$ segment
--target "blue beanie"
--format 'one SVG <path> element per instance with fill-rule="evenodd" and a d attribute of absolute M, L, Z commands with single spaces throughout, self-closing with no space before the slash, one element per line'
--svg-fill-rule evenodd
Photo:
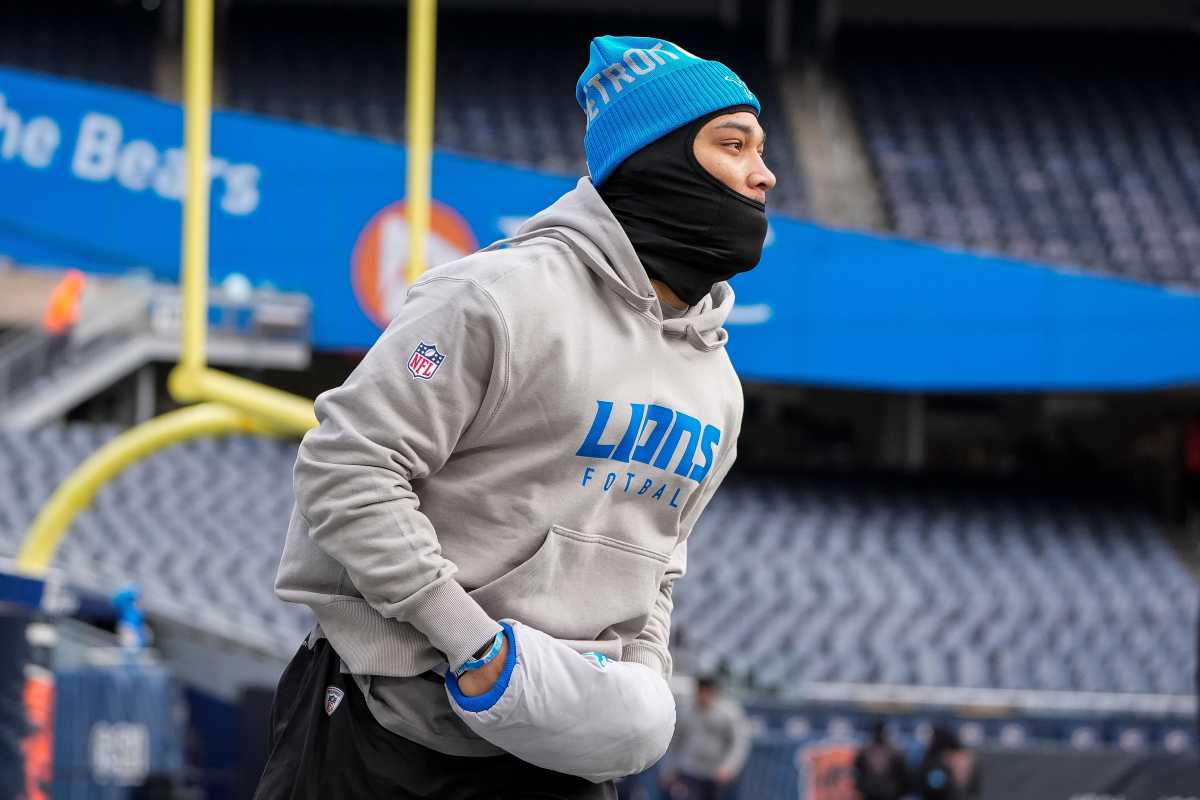
<path fill-rule="evenodd" d="M 577 84 L 576 97 L 588 117 L 584 146 L 592 183 L 600 185 L 623 160 L 655 140 L 689 122 L 714 111 L 738 105 L 747 105 L 761 111 L 759 101 L 734 72 L 719 62 L 702 59 L 670 42 L 651 37 L 600 36 L 593 39 L 590 46 L 590 59 Z"/>

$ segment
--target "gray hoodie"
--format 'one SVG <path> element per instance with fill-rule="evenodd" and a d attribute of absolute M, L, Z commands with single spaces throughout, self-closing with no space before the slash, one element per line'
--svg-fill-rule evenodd
<path fill-rule="evenodd" d="M 679 712 L 674 737 L 670 747 L 678 771 L 688 776 L 709 780 L 715 779 L 721 770 L 729 770 L 734 776 L 740 772 L 750 752 L 751 736 L 749 722 L 740 706 L 729 697 L 717 696 L 708 708 L 703 709 L 694 701 L 682 707 Z"/>
<path fill-rule="evenodd" d="M 574 189 L 526 223 L 516 237 L 426 273 L 411 289 L 402 310 L 344 384 L 316 399 L 318 426 L 303 437 L 294 471 L 295 506 L 277 578 L 276 591 L 286 601 L 308 604 L 349 673 L 379 678 L 385 688 L 411 687 L 429 702 L 398 701 L 393 709 L 427 709 L 388 727 L 445 752 L 488 752 L 486 745 L 453 721 L 441 688 L 424 679 L 398 680 L 460 664 L 499 630 L 498 618 L 513 618 L 583 651 L 597 651 L 615 660 L 639 662 L 667 676 L 672 585 L 686 570 L 686 537 L 735 459 L 742 411 L 741 387 L 724 349 L 733 291 L 722 282 L 686 316 L 664 320 L 652 287 L 626 235 L 586 177 Z M 375 714 L 387 726 L 386 691 L 373 692 Z"/>

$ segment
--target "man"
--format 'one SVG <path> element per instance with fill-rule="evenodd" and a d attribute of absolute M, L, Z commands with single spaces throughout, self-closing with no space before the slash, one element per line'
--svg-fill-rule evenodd
<path fill-rule="evenodd" d="M 411 288 L 403 309 L 344 385 L 317 398 L 318 426 L 303 439 L 295 468 L 296 503 L 277 579 L 280 597 L 312 606 L 318 622 L 279 682 L 272 722 L 272 750 L 257 797 L 612 798 L 612 779 L 654 764 L 670 741 L 675 709 L 667 686 L 672 585 L 685 571 L 687 536 L 734 461 L 742 410 L 740 386 L 725 351 L 724 321 L 734 301 L 726 279 L 757 264 L 766 232 L 765 196 L 775 179 L 763 163 L 758 100 L 729 69 L 654 38 L 604 36 L 594 40 L 576 95 L 589 120 L 584 142 L 591 177 L 527 222 L 515 237 L 429 272 Z"/>
<path fill-rule="evenodd" d="M 669 797 L 691 800 L 719 800 L 740 774 L 750 750 L 750 736 L 748 723 L 740 706 L 733 700 L 722 695 L 714 677 L 700 677 L 697 683 L 692 707 L 680 714 L 671 748 L 673 762 L 666 779 Z"/>
<path fill-rule="evenodd" d="M 973 800 L 980 796 L 981 782 L 974 754 L 969 750 L 963 747 L 956 733 L 947 727 L 938 725 L 934 727 L 924 756 L 916 772 L 914 791 L 921 800 Z"/>
<path fill-rule="evenodd" d="M 889 741 L 884 721 L 877 721 L 873 727 L 870 741 L 856 754 L 854 765 L 855 785 L 863 800 L 899 800 L 907 793 L 908 773 L 902 754 Z"/>
<path fill-rule="evenodd" d="M 52 371 L 61 366 L 59 361 L 65 361 L 70 349 L 71 341 L 74 330 L 80 319 L 80 313 L 88 283 L 84 273 L 76 269 L 70 269 L 65 272 L 63 276 L 53 287 L 42 314 L 42 328 L 46 341 L 44 370 Z"/>

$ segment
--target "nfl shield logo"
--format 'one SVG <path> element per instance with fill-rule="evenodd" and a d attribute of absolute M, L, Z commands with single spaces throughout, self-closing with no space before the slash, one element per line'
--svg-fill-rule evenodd
<path fill-rule="evenodd" d="M 339 705 L 344 695 L 342 690 L 333 686 L 328 686 L 325 691 L 325 702 L 324 704 L 327 715 L 331 715 Z"/>
<path fill-rule="evenodd" d="M 428 344 L 421 342 L 412 355 L 408 364 L 408 368 L 414 377 L 425 380 L 431 379 L 447 356 L 439 352 L 434 344 Z"/>

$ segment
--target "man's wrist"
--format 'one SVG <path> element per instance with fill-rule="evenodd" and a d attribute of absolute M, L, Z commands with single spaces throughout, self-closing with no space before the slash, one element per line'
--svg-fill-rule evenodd
<path fill-rule="evenodd" d="M 506 636 L 502 628 L 491 640 L 483 645 L 465 662 L 454 671 L 457 678 L 469 671 L 481 668 L 495 659 L 499 654 L 503 647 Z"/>
<path fill-rule="evenodd" d="M 422 589 L 416 598 L 417 603 L 404 619 L 427 637 L 433 648 L 443 654 L 451 670 L 458 667 L 500 628 L 498 621 L 490 617 L 457 581 L 451 578 Z"/>

